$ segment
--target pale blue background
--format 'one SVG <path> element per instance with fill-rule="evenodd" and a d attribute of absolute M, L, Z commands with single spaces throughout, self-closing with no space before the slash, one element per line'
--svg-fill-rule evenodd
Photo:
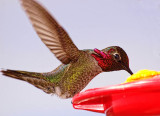
<path fill-rule="evenodd" d="M 134 73 L 142 69 L 160 70 L 160 0 L 39 0 L 51 13 L 67 31 L 79 49 L 94 48 L 102 49 L 108 46 L 118 45 L 125 49 L 129 56 L 130 60 L 130 66 Z M 40 40 L 33 29 L 29 21 L 21 7 L 18 0 L 0 0 L 0 68 L 42 72 L 50 71 L 57 67 L 60 63 L 54 56 L 45 46 Z M 25 82 L 13 79 L 0 75 L 0 116 L 83 116 L 103 116 L 105 115 L 91 112 L 73 109 L 71 103 L 71 99 L 65 100 L 59 99 L 58 97 L 49 95 Z M 126 71 L 115 72 L 103 73 L 94 78 L 85 89 L 110 85 L 124 82 L 129 75 Z"/>

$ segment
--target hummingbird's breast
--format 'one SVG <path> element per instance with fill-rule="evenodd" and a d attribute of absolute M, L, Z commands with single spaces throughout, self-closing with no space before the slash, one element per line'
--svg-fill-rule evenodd
<path fill-rule="evenodd" d="M 67 98 L 72 97 L 77 93 L 79 92 L 86 87 L 89 82 L 98 74 L 102 72 L 102 70 L 99 66 L 97 62 L 91 55 L 92 52 L 93 54 L 93 50 L 83 50 L 79 57 L 79 59 L 75 62 L 70 62 L 72 63 L 65 65 L 61 65 L 64 67 L 60 72 L 62 73 L 59 73 L 60 78 L 58 79 L 60 80 L 55 90 L 58 95 L 59 96 L 63 98 Z"/>

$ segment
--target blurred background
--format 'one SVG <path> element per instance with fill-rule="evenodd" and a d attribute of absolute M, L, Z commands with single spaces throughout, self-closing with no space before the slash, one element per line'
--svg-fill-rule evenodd
<path fill-rule="evenodd" d="M 79 49 L 92 49 L 96 48 L 101 49 L 111 46 L 121 46 L 128 54 L 130 61 L 130 68 L 134 73 L 142 69 L 147 69 L 159 71 L 160 69 L 160 0 L 131 0 L 133 1 L 125 0 L 73 0 L 38 0 L 58 21 L 66 30 Z M 42 42 L 40 40 L 31 25 L 26 15 L 20 5 L 19 0 L 0 0 L 0 68 L 8 69 L 23 70 L 35 72 L 47 72 L 54 69 L 61 64 Z M 0 73 L 0 116 L 77 116 L 103 116 L 105 115 L 91 112 L 73 109 L 70 99 L 65 100 L 61 99 L 56 96 L 47 94 L 31 85 L 25 82 L 3 76 Z M 91 88 L 100 87 L 122 83 L 130 75 L 124 71 L 116 71 L 114 72 L 108 72 L 100 74 L 94 78 L 84 90 Z"/>

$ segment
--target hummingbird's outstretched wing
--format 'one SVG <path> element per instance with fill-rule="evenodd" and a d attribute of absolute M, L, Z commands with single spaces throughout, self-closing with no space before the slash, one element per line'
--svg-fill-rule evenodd
<path fill-rule="evenodd" d="M 48 12 L 45 8 L 43 8 L 40 4 L 33 0 L 21 0 L 22 5 L 25 10 L 25 11 L 29 17 L 30 20 L 32 24 L 38 35 L 46 46 L 50 49 L 52 53 L 54 53 L 57 58 L 64 64 L 68 64 L 70 61 L 74 61 L 78 59 L 80 50 L 78 50 L 78 49 L 72 41 L 68 34 L 67 33 L 56 21 Z"/>

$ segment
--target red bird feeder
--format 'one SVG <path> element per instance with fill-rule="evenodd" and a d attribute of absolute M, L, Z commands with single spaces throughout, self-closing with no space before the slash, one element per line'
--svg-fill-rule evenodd
<path fill-rule="evenodd" d="M 80 109 L 87 110 L 95 112 L 104 113 L 107 115 L 117 116 L 128 115 L 130 116 L 135 115 L 137 116 L 160 115 L 160 75 L 155 75 L 156 78 L 152 78 L 150 79 L 127 83 L 111 86 L 100 88 L 90 89 L 86 91 L 80 93 L 74 96 L 72 101 L 74 109 Z"/>

